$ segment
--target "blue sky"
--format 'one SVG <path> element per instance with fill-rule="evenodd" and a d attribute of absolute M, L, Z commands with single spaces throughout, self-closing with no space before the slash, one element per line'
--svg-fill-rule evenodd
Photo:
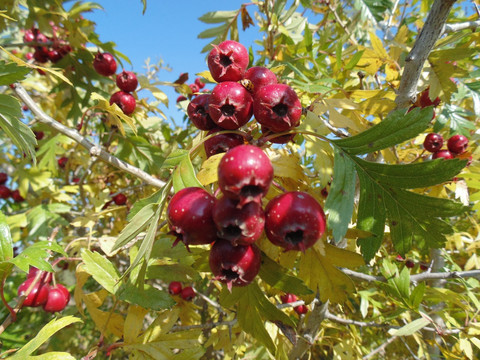
<path fill-rule="evenodd" d="M 175 81 L 180 73 L 188 72 L 190 76 L 188 83 L 193 82 L 197 73 L 208 70 L 205 60 L 206 55 L 201 53 L 202 48 L 208 44 L 208 39 L 197 39 L 198 34 L 213 25 L 203 23 L 197 19 L 207 12 L 211 11 L 239 9 L 241 4 L 247 0 L 232 0 L 226 1 L 214 0 L 192 1 L 175 1 L 147 0 L 147 12 L 142 16 L 143 5 L 140 0 L 100 0 L 96 2 L 105 8 L 86 15 L 98 25 L 96 29 L 102 42 L 112 41 L 116 43 L 118 50 L 128 56 L 132 62 L 132 67 L 125 62 L 126 70 L 143 73 L 145 60 L 150 57 L 152 64 L 161 59 L 172 68 L 172 72 L 162 71 L 159 75 L 161 81 Z M 178 124 L 183 115 L 174 105 L 178 94 L 168 87 L 160 88 L 169 96 L 169 109 L 161 108 L 169 116 L 173 116 Z M 247 47 L 253 43 L 254 38 L 259 36 L 256 28 L 250 28 L 245 32 L 240 31 L 240 41 Z M 255 6 L 250 6 L 249 13 L 253 18 Z"/>

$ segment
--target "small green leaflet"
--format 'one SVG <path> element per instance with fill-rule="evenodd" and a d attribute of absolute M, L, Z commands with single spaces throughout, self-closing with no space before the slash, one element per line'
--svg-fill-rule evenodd
<path fill-rule="evenodd" d="M 0 86 L 5 85 L 9 85 L 20 81 L 24 79 L 27 74 L 32 70 L 28 68 L 20 66 L 14 63 L 7 63 L 3 61 L 0 61 Z"/>
<path fill-rule="evenodd" d="M 140 285 L 140 288 L 129 282 L 118 292 L 120 299 L 129 303 L 138 305 L 148 309 L 159 311 L 174 306 L 175 302 L 169 294 L 164 291 L 159 290 L 149 285 Z"/>
<path fill-rule="evenodd" d="M 0 289 L 4 288 L 2 286 L 4 279 L 8 277 L 13 267 L 11 263 L 5 262 L 13 258 L 13 248 L 11 235 L 10 230 L 6 222 L 6 218 L 4 214 L 0 211 Z"/>
<path fill-rule="evenodd" d="M 186 152 L 181 160 L 175 169 L 172 176 L 174 191 L 177 192 L 187 187 L 198 187 L 202 188 L 201 184 L 196 177 L 192 162 L 191 161 L 188 152 Z"/>
<path fill-rule="evenodd" d="M 84 249 L 81 254 L 82 259 L 85 265 L 85 270 L 104 288 L 110 293 L 115 294 L 118 287 L 117 283 L 118 283 L 120 276 L 117 270 L 111 262 L 97 252 L 93 252 L 86 249 Z"/>

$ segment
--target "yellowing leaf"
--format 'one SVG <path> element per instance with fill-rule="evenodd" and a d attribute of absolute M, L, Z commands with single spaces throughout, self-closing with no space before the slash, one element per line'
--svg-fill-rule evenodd
<path fill-rule="evenodd" d="M 139 335 L 143 327 L 143 323 L 145 315 L 150 311 L 144 308 L 137 305 L 130 305 L 128 309 L 127 315 L 125 320 L 124 329 L 124 340 L 126 344 L 135 343 L 137 338 Z"/>
<path fill-rule="evenodd" d="M 214 83 L 215 85 L 216 81 L 213 78 L 210 72 L 210 71 L 207 70 L 196 74 L 198 76 L 202 77 L 208 81 Z"/>
<path fill-rule="evenodd" d="M 359 254 L 339 248 L 329 244 L 325 244 L 325 250 L 326 256 L 333 265 L 337 266 L 346 267 L 352 269 L 361 266 L 365 264 L 363 257 Z"/>
<path fill-rule="evenodd" d="M 111 119 L 114 123 L 119 129 L 122 135 L 125 136 L 125 130 L 123 124 L 121 120 L 125 121 L 134 132 L 136 135 L 137 131 L 136 128 L 132 120 L 132 118 L 124 114 L 122 110 L 118 106 L 117 104 L 110 105 L 109 101 L 99 94 L 97 93 L 92 93 L 91 98 L 94 100 L 98 100 L 98 107 L 106 111 L 111 115 Z"/>
<path fill-rule="evenodd" d="M 154 342 L 159 339 L 160 339 L 161 335 L 168 333 L 178 320 L 181 309 L 180 307 L 175 307 L 172 309 L 161 312 L 144 333 L 142 336 L 141 342 L 145 344 L 147 343 Z"/>
<path fill-rule="evenodd" d="M 369 33 L 369 34 L 372 46 L 375 52 L 379 57 L 383 59 L 387 59 L 388 57 L 388 55 L 383 45 L 381 40 L 372 32 Z"/>
<path fill-rule="evenodd" d="M 102 311 L 93 306 L 90 302 L 86 302 L 87 309 L 98 330 L 103 334 L 106 332 L 112 333 L 114 335 L 118 337 L 123 337 L 124 322 L 124 318 L 120 314 L 116 313 Z"/>
<path fill-rule="evenodd" d="M 205 186 L 215 182 L 218 180 L 218 165 L 220 161 L 224 155 L 224 153 L 220 153 L 212 156 L 205 161 L 203 163 L 200 170 L 197 174 L 197 178 L 202 185 Z"/>
<path fill-rule="evenodd" d="M 363 53 L 362 57 L 357 64 L 357 67 L 363 68 L 364 71 L 370 75 L 374 75 L 382 65 L 383 63 L 382 59 L 381 59 L 375 51 L 370 49 L 364 49 L 364 53 Z M 361 47 L 360 50 L 362 50 Z"/>
<path fill-rule="evenodd" d="M 300 160 L 297 156 L 289 154 L 285 151 L 278 150 L 274 152 L 269 152 L 270 159 L 274 170 L 274 175 L 277 177 L 284 178 L 286 177 L 303 181 L 307 181 L 303 168 L 300 165 Z"/>

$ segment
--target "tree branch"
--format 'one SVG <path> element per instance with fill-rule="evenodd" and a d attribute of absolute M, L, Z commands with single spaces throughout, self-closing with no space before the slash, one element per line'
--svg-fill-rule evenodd
<path fill-rule="evenodd" d="M 410 282 L 419 282 L 435 280 L 440 280 L 466 278 L 474 277 L 475 278 L 480 279 L 480 270 L 472 270 L 468 271 L 464 271 L 460 272 L 456 271 L 452 272 L 436 272 L 432 273 L 426 272 L 418 274 L 412 275 L 410 277 Z M 339 269 L 351 278 L 362 281 L 373 282 L 377 281 L 381 282 L 385 282 L 388 280 L 382 276 L 375 276 L 362 273 L 351 270 L 344 268 Z"/>
<path fill-rule="evenodd" d="M 141 179 L 148 184 L 162 189 L 165 185 L 165 182 L 150 175 L 142 170 L 123 161 L 112 155 L 101 147 L 96 145 L 84 137 L 77 131 L 63 125 L 46 114 L 35 102 L 21 85 L 15 84 L 14 88 L 13 88 L 18 97 L 26 104 L 39 121 L 49 126 L 80 144 L 83 147 L 89 151 L 90 156 L 99 158 L 113 166 L 130 174 Z"/>
<path fill-rule="evenodd" d="M 424 64 L 428 57 L 436 42 L 441 35 L 443 31 L 446 20 L 455 0 L 436 0 L 434 3 L 422 29 L 411 51 L 405 60 L 406 62 L 395 102 L 398 108 L 407 108 L 415 101 L 417 84 L 423 69 Z"/>
<path fill-rule="evenodd" d="M 475 20 L 477 21 L 471 21 L 459 23 L 449 24 L 445 24 L 443 28 L 443 33 L 449 33 L 456 32 L 468 29 L 470 29 L 474 31 L 479 27 L 480 27 L 480 20 Z"/>

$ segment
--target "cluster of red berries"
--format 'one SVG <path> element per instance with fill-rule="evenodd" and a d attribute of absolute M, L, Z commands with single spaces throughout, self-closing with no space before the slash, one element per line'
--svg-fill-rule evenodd
<path fill-rule="evenodd" d="M 190 98 L 197 96 L 200 91 L 200 90 L 204 89 L 205 85 L 205 83 L 200 79 L 202 78 L 196 78 L 194 82 L 195 83 L 188 84 L 189 88 L 190 88 L 192 93 L 189 97 Z M 181 95 L 177 98 L 176 103 L 187 100 L 187 97 Z M 206 89 L 202 91 L 205 92 L 210 91 Z"/>
<path fill-rule="evenodd" d="M 291 293 L 287 293 L 279 297 L 281 298 L 282 304 L 291 303 L 298 301 L 298 300 L 297 296 Z M 294 310 L 297 314 L 302 315 L 306 314 L 308 312 L 308 308 L 307 306 L 303 304 L 304 305 L 299 305 L 294 307 Z"/>
<path fill-rule="evenodd" d="M 5 185 L 8 179 L 8 175 L 6 173 L 2 172 L 0 174 L 0 199 L 4 199 L 5 200 L 11 197 L 16 203 L 22 202 L 25 200 L 21 195 L 18 189 L 13 191 Z"/>
<path fill-rule="evenodd" d="M 210 94 L 203 94 L 192 99 L 187 108 L 188 118 L 200 130 L 209 131 L 207 135 L 223 130 L 236 130 L 247 124 L 253 115 L 261 126 L 263 135 L 285 132 L 299 125 L 302 112 L 302 106 L 295 91 L 288 85 L 278 83 L 276 75 L 266 67 L 252 67 L 247 69 L 249 61 L 248 51 L 243 45 L 235 41 L 228 40 L 214 46 L 208 56 L 208 66 L 213 79 L 218 82 Z M 244 137 L 237 134 L 223 134 L 211 138 L 204 143 L 207 156 L 226 151 L 233 147 L 244 143 Z M 285 143 L 293 139 L 292 135 L 273 137 L 272 142 Z"/>
<path fill-rule="evenodd" d="M 138 83 L 137 77 L 134 72 L 124 70 L 116 76 L 116 84 L 120 90 L 111 95 L 110 100 L 110 106 L 114 103 L 118 105 L 125 115 L 129 115 L 133 113 L 136 106 L 136 102 L 135 98 L 131 93 L 136 90 Z M 103 76 L 110 76 L 116 73 L 117 65 L 115 58 L 109 53 L 104 53 L 98 52 L 95 56 L 93 63 L 93 66 L 97 73 Z"/>
<path fill-rule="evenodd" d="M 47 272 L 42 271 L 38 282 L 34 286 L 23 302 L 23 306 L 32 307 L 38 307 L 42 306 L 46 312 L 58 312 L 64 310 L 70 299 L 70 294 L 67 288 L 63 285 L 58 283 L 54 285 L 50 285 L 53 278 L 52 274 Z M 34 267 L 30 267 L 26 280 L 18 287 L 18 296 L 23 296 L 31 286 L 40 270 Z"/>
<path fill-rule="evenodd" d="M 167 208 L 167 217 L 171 232 L 176 238 L 174 245 L 181 241 L 187 246 L 192 245 L 213 244 L 209 256 L 210 268 L 217 280 L 227 284 L 229 290 L 233 286 L 244 286 L 252 282 L 260 270 L 261 260 L 261 253 L 255 242 L 260 238 L 264 231 L 270 242 L 287 250 L 305 251 L 316 243 L 325 232 L 325 215 L 320 204 L 308 193 L 297 191 L 281 194 L 269 201 L 264 210 L 262 206 L 262 199 L 266 195 L 273 180 L 273 167 L 267 155 L 258 147 L 246 143 L 230 149 L 221 160 L 218 167 L 218 186 L 224 197 L 217 199 L 202 188 L 190 187 L 182 189 L 173 196 Z"/>
<path fill-rule="evenodd" d="M 169 284 L 168 290 L 169 288 L 169 292 L 172 296 L 177 295 L 179 295 L 183 300 L 187 301 L 191 301 L 196 296 L 196 292 L 195 291 L 191 286 L 183 287 L 182 286 L 181 282 L 175 281 L 174 281 Z"/>
<path fill-rule="evenodd" d="M 447 144 L 447 149 L 442 149 L 444 143 L 444 139 L 441 134 L 435 133 L 429 133 L 425 138 L 423 145 L 424 149 L 432 153 L 432 159 L 442 158 L 445 159 L 452 159 L 466 152 L 467 150 L 469 141 L 465 136 L 460 134 L 454 135 L 448 139 Z"/>
<path fill-rule="evenodd" d="M 33 53 L 27 53 L 26 56 L 27 60 L 33 59 L 39 63 L 45 63 L 49 61 L 56 63 L 62 59 L 66 55 L 72 51 L 72 47 L 63 40 L 59 38 L 57 32 L 61 29 L 52 22 L 50 24 L 52 28 L 52 37 L 48 37 L 42 33 L 37 28 L 33 28 L 26 30 L 23 39 L 26 44 L 31 44 L 34 49 L 35 49 Z"/>

